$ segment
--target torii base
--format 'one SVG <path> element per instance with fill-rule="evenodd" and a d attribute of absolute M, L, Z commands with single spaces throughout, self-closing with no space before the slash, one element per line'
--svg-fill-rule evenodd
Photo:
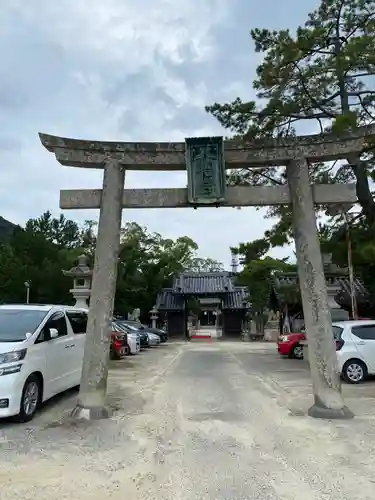
<path fill-rule="evenodd" d="M 348 419 L 354 418 L 354 414 L 347 406 L 337 409 L 328 408 L 315 404 L 309 408 L 308 412 L 308 416 L 313 418 L 317 418 L 329 420 Z"/>
<path fill-rule="evenodd" d="M 72 410 L 71 414 L 71 418 L 78 420 L 89 420 L 93 421 L 110 418 L 112 412 L 108 408 L 104 407 L 85 408 L 79 405 L 75 405 L 77 406 Z"/>

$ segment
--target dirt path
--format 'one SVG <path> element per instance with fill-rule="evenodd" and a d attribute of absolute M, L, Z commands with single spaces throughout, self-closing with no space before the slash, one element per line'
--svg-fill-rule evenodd
<path fill-rule="evenodd" d="M 259 347 L 224 344 L 201 345 L 193 344 L 174 344 L 124 361 L 111 371 L 111 403 L 118 409 L 111 420 L 83 426 L 73 426 L 55 418 L 72 404 L 72 397 L 47 409 L 32 425 L 22 427 L 6 424 L 2 426 L 0 468 L 1 500 L 8 500 L 16 498 L 46 500 L 82 499 L 213 500 L 272 499 L 335 500 L 353 499 L 364 500 L 372 498 L 375 476 L 373 441 L 375 429 L 371 421 L 357 420 L 350 423 L 333 423 L 289 416 L 288 408 L 281 406 L 275 393 L 264 380 L 268 377 L 256 363 Z"/>

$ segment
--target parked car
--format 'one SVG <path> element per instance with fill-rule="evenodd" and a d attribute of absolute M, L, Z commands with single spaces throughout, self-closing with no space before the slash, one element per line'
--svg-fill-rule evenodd
<path fill-rule="evenodd" d="M 127 338 L 129 349 L 129 354 L 134 355 L 138 354 L 140 352 L 141 348 L 140 341 L 140 337 L 138 333 L 127 333 Z"/>
<path fill-rule="evenodd" d="M 143 326 L 143 331 L 157 335 L 160 339 L 160 342 L 163 343 L 167 342 L 168 338 L 168 335 L 166 331 L 160 329 Z"/>
<path fill-rule="evenodd" d="M 141 348 L 146 348 L 150 346 L 149 337 L 147 333 L 141 330 L 139 330 L 135 327 L 122 320 L 116 320 L 116 323 L 120 325 L 127 333 L 135 333 L 139 335 L 140 345 Z"/>
<path fill-rule="evenodd" d="M 146 332 L 147 336 L 148 334 L 149 341 L 149 345 L 152 346 L 156 346 L 160 345 L 161 341 L 159 335 L 157 335 L 153 333 Z"/>
<path fill-rule="evenodd" d="M 125 328 L 122 325 L 115 321 L 112 322 L 113 327 L 117 332 L 121 333 L 125 336 L 129 354 L 134 355 L 138 354 L 139 353 L 141 348 L 140 341 L 140 337 L 138 333 L 129 331 L 128 333 Z"/>
<path fill-rule="evenodd" d="M 148 326 L 135 321 L 128 320 L 124 320 L 124 324 L 125 323 L 138 329 L 138 330 L 146 332 L 155 334 L 159 336 L 162 343 L 167 342 L 168 338 L 168 335 L 166 331 L 161 329 L 149 327 Z"/>
<path fill-rule="evenodd" d="M 128 330 L 137 332 L 139 334 L 141 341 L 141 346 L 143 341 L 143 343 L 144 347 L 148 347 L 158 345 L 160 344 L 160 337 L 154 333 L 149 332 L 146 330 L 139 330 L 133 326 L 128 324 L 124 324 L 124 328 L 127 328 Z"/>
<path fill-rule="evenodd" d="M 349 383 L 357 384 L 365 380 L 367 376 L 375 374 L 375 320 L 352 320 L 354 321 L 337 322 L 332 325 L 336 346 L 336 350 L 338 369 L 343 379 Z"/>
<path fill-rule="evenodd" d="M 26 422 L 33 418 L 40 404 L 55 395 L 80 384 L 87 320 L 87 310 L 63 306 L 43 305 L 0 305 L 0 418 L 15 416 L 19 421 Z"/>
<path fill-rule="evenodd" d="M 306 340 L 305 333 L 301 332 L 297 333 L 291 333 L 282 335 L 278 338 L 277 347 L 279 354 L 292 358 L 299 359 L 303 359 L 304 355 L 303 354 L 303 345 L 300 344 L 300 342 Z"/>
<path fill-rule="evenodd" d="M 114 322 L 112 322 L 111 327 L 111 333 L 110 356 L 110 360 L 118 360 L 125 356 L 129 353 L 131 349 L 129 344 L 129 340 L 126 333 Z"/>

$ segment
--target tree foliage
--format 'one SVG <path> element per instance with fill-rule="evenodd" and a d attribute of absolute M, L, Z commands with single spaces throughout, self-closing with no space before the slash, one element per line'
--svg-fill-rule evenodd
<path fill-rule="evenodd" d="M 224 104 L 215 103 L 205 109 L 236 137 L 248 139 L 255 138 L 280 138 L 293 136 L 297 133 L 304 133 L 333 131 L 339 135 L 374 121 L 375 85 L 375 0 L 321 0 L 318 8 L 308 15 L 307 21 L 293 33 L 289 30 L 272 31 L 256 28 L 250 32 L 255 45 L 255 50 L 263 55 L 263 62 L 258 66 L 253 86 L 258 100 L 245 102 L 239 97 L 232 102 Z M 369 179 L 374 178 L 374 159 L 371 149 L 362 155 L 350 155 L 342 162 L 312 164 L 309 169 L 312 182 L 355 182 L 359 201 L 366 224 L 371 227 L 375 222 L 375 205 Z M 279 167 L 248 169 L 232 173 L 230 180 L 231 184 L 274 185 L 286 184 L 285 169 Z M 273 245 L 281 245 L 291 239 L 291 213 L 288 206 L 269 209 L 268 216 L 279 216 L 279 221 L 267 235 Z"/>
<path fill-rule="evenodd" d="M 196 272 L 217 272 L 224 271 L 224 267 L 222 263 L 211 258 L 207 258 L 193 257 L 185 264 L 185 271 Z"/>
<path fill-rule="evenodd" d="M 60 303 L 71 304 L 73 299 L 69 291 L 72 285 L 71 279 L 64 276 L 61 270 L 68 270 L 75 264 L 80 254 L 84 252 L 89 256 L 92 266 L 96 241 L 96 222 L 86 221 L 82 226 L 62 215 L 55 219 L 50 212 L 45 212 L 39 218 L 28 220 L 24 229 L 15 227 L 12 235 L 8 235 L 7 243 L 0 244 L 0 302 L 25 302 L 26 294 L 25 281 L 30 282 L 30 301 L 36 303 Z M 140 307 L 144 320 L 147 320 L 149 311 L 155 303 L 156 296 L 161 288 L 172 285 L 173 276 L 186 270 L 212 269 L 221 265 L 212 259 L 201 259 L 197 254 L 198 246 L 193 240 L 185 236 L 175 240 L 164 238 L 159 233 L 151 233 L 146 228 L 134 223 L 128 223 L 122 228 L 115 309 L 118 314 L 125 314 Z"/>
<path fill-rule="evenodd" d="M 195 254 L 198 248 L 197 244 L 191 239 L 185 236 L 175 240 L 163 238 L 159 233 L 149 233 L 146 228 L 134 223 L 127 223 L 122 231 L 120 254 L 120 260 L 116 299 L 116 309 L 120 312 L 129 312 L 135 308 L 140 308 L 143 313 L 149 311 L 155 303 L 156 296 L 161 288 L 172 285 L 173 276 L 182 272 L 186 265 Z"/>
<path fill-rule="evenodd" d="M 236 248 L 232 248 L 232 251 L 240 256 L 240 261 L 243 266 L 243 270 L 238 276 L 237 281 L 239 285 L 247 286 L 249 298 L 251 305 L 252 314 L 256 322 L 258 331 L 263 332 L 264 326 L 264 313 L 269 307 L 271 290 L 273 283 L 272 277 L 275 271 L 295 271 L 296 267 L 288 263 L 286 259 L 275 259 L 266 255 L 270 248 L 270 243 L 265 239 L 260 239 L 246 243 L 242 243 Z"/>

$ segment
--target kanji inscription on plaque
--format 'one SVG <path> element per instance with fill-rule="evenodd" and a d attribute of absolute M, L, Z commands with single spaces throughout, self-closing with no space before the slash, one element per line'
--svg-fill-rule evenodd
<path fill-rule="evenodd" d="M 186 164 L 188 176 L 188 199 L 189 203 L 197 205 L 205 205 L 216 204 L 225 201 L 226 182 L 224 156 L 224 145 L 222 137 L 203 137 L 199 138 L 189 138 L 185 139 L 186 155 Z"/>

